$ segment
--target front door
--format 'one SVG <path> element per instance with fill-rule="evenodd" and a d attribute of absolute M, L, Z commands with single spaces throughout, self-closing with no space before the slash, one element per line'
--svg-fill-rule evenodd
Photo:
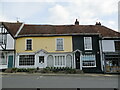
<path fill-rule="evenodd" d="M 39 66 L 40 68 L 44 68 L 45 66 L 45 57 L 43 56 L 39 56 Z"/>
<path fill-rule="evenodd" d="M 80 69 L 80 52 L 77 51 L 75 54 L 76 65 L 76 69 Z"/>
<path fill-rule="evenodd" d="M 12 55 L 8 57 L 8 68 L 12 68 L 13 66 L 13 56 Z"/>

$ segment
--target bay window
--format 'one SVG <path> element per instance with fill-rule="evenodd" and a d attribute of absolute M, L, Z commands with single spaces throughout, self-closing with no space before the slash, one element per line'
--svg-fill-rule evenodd
<path fill-rule="evenodd" d="M 96 67 L 96 60 L 95 55 L 82 55 L 81 60 L 82 58 L 82 66 L 85 67 Z"/>

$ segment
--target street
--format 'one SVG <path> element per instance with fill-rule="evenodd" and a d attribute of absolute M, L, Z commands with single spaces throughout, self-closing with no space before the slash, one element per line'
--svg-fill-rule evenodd
<path fill-rule="evenodd" d="M 20 87 L 25 88 L 118 88 L 118 77 L 117 75 L 109 76 L 103 76 L 95 75 L 91 76 L 77 75 L 78 76 L 74 75 L 59 75 L 54 76 L 48 75 L 49 76 L 45 75 L 18 75 L 15 74 L 11 75 L 2 75 L 2 88 L 22 88 Z"/>

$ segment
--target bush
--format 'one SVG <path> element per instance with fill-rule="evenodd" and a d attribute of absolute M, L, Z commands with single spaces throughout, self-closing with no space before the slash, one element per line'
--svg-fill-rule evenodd
<path fill-rule="evenodd" d="M 41 73 L 51 73 L 52 72 L 50 68 L 43 68 L 41 71 Z"/>
<path fill-rule="evenodd" d="M 12 68 L 9 68 L 4 71 L 6 73 L 13 73 Z"/>
<path fill-rule="evenodd" d="M 74 69 L 69 68 L 65 70 L 66 73 L 71 74 L 75 74 L 76 72 L 76 70 Z"/>
<path fill-rule="evenodd" d="M 42 69 L 36 68 L 37 69 L 33 68 L 18 68 L 20 69 L 16 68 L 9 68 L 4 71 L 7 73 L 12 73 L 21 72 L 34 73 L 38 72 L 43 73 L 60 73 L 73 74 L 77 74 L 75 73 L 80 74 L 84 72 L 82 70 L 78 70 L 67 67 L 47 67 Z"/>

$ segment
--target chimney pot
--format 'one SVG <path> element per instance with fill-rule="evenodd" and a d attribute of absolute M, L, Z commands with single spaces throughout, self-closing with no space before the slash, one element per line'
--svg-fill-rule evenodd
<path fill-rule="evenodd" d="M 101 23 L 100 22 L 96 22 L 96 25 L 100 25 L 101 27 Z"/>

